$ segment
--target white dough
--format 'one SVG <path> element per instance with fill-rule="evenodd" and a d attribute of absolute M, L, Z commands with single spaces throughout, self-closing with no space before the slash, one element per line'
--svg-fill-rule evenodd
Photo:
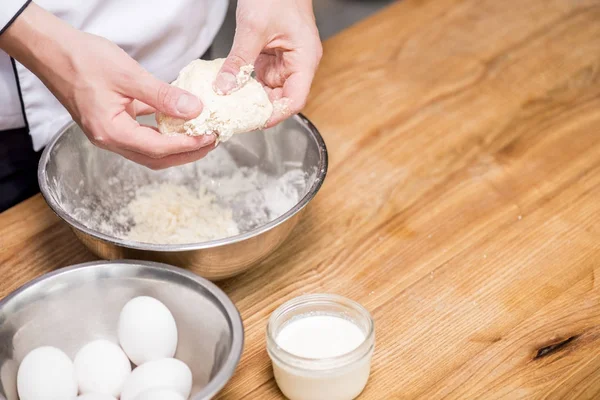
<path fill-rule="evenodd" d="M 121 346 L 131 361 L 138 366 L 150 361 L 173 357 L 176 351 L 178 339 L 178 334 L 175 319 L 167 307 L 157 299 L 146 296 L 140 296 L 129 301 L 123 308 L 119 318 L 118 335 Z"/>
<path fill-rule="evenodd" d="M 66 400 L 76 398 L 78 392 L 73 363 L 65 353 L 55 347 L 45 346 L 34 349 L 25 356 L 19 367 L 17 377 L 17 387 L 20 400 Z"/>
<path fill-rule="evenodd" d="M 252 66 L 243 67 L 238 77 L 238 89 L 227 95 L 217 94 L 213 88 L 214 81 L 225 59 L 218 59 L 210 61 L 195 60 L 182 69 L 177 79 L 171 84 L 188 91 L 199 97 L 204 107 L 202 113 L 197 117 L 188 121 L 170 117 L 160 113 L 156 115 L 159 131 L 164 134 L 184 133 L 191 136 L 195 136 L 216 133 L 219 141 L 226 141 L 234 134 L 252 131 L 264 127 L 273 112 L 273 106 L 261 84 L 255 79 L 251 77 Z"/>
<path fill-rule="evenodd" d="M 75 371 L 80 392 L 83 394 L 87 393 L 106 394 L 114 397 L 118 397 L 126 380 L 131 372 L 131 365 L 129 360 L 123 351 L 118 345 L 106 340 L 97 340 L 87 344 L 79 350 L 74 360 Z"/>
<path fill-rule="evenodd" d="M 135 400 L 140 394 L 150 390 L 163 389 L 169 389 L 178 393 L 186 400 L 191 392 L 192 384 L 192 373 L 188 366 L 180 360 L 169 358 L 148 362 L 134 369 L 126 383 L 121 394 L 120 400 Z"/>
<path fill-rule="evenodd" d="M 150 389 L 152 390 L 147 390 L 141 393 L 134 400 L 185 400 L 183 396 L 177 392 L 169 389 Z"/>
<path fill-rule="evenodd" d="M 105 394 L 93 393 L 86 393 L 88 394 L 83 394 L 79 396 L 78 396 L 76 400 L 116 400 L 116 398 L 110 395 Z"/>

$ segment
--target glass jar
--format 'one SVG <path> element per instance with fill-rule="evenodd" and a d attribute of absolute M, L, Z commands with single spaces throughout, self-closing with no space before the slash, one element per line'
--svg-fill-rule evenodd
<path fill-rule="evenodd" d="M 326 294 L 312 294 L 298 297 L 287 302 L 274 311 L 270 318 L 267 329 L 267 349 L 272 362 L 275 379 L 283 394 L 291 400 L 350 400 L 356 398 L 363 390 L 367 383 L 370 372 L 371 359 L 374 351 L 375 341 L 374 321 L 368 311 L 356 302 L 338 295 Z M 340 356 L 328 358 L 304 358 L 290 353 L 278 346 L 276 339 L 278 335 L 287 324 L 299 318 L 305 318 L 320 315 L 331 316 L 343 318 L 353 323 L 363 332 L 365 339 L 357 348 Z"/>

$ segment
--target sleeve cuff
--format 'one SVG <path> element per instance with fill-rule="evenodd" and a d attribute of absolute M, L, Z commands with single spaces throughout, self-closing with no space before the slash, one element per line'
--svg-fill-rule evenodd
<path fill-rule="evenodd" d="M 31 0 L 2 0 L 2 7 L 0 7 L 0 36 L 8 28 L 25 9 L 31 2 Z"/>

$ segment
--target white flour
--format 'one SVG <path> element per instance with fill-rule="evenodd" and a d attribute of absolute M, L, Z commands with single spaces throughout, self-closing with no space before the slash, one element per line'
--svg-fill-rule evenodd
<path fill-rule="evenodd" d="M 104 180 L 95 193 L 83 196 L 80 205 L 71 211 L 74 217 L 89 228 L 117 238 L 140 242 L 159 244 L 172 244 L 195 243 L 225 238 L 250 231 L 279 217 L 294 207 L 306 193 L 308 182 L 315 178 L 292 166 L 286 166 L 280 174 L 268 174 L 257 167 L 239 167 L 226 152 L 213 151 L 200 162 L 164 171 L 155 172 L 144 169 L 119 169 L 109 178 Z"/>
<path fill-rule="evenodd" d="M 137 190 L 135 198 L 128 204 L 126 209 L 122 210 L 122 214 L 131 216 L 133 220 L 133 226 L 126 235 L 127 239 L 140 242 L 155 243 L 167 243 L 171 244 L 209 241 L 239 234 L 239 229 L 233 218 L 232 210 L 221 206 L 214 195 L 208 193 L 206 188 L 202 187 L 195 192 L 186 186 L 166 183 L 144 186 Z"/>

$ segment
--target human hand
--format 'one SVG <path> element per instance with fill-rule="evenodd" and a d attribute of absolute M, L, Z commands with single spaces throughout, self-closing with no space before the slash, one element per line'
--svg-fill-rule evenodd
<path fill-rule="evenodd" d="M 184 135 L 166 136 L 150 127 L 140 125 L 134 118 L 138 115 L 151 113 L 157 110 L 176 118 L 191 119 L 200 114 L 202 105 L 198 98 L 185 91 L 158 80 L 116 45 L 100 37 L 78 31 L 32 3 L 0 38 L 0 46 L 37 75 L 64 106 L 92 142 L 99 147 L 112 151 L 138 163 L 153 169 L 161 169 L 194 161 L 203 157 L 213 148 L 214 136 L 189 137 Z"/>
<path fill-rule="evenodd" d="M 314 75 L 322 55 L 322 48 L 314 17 L 311 0 L 239 0 L 236 14 L 237 24 L 233 47 L 215 82 L 215 88 L 226 94 L 235 90 L 237 85 L 236 77 L 241 67 L 251 64 L 255 65 L 256 77 L 265 87 L 271 100 L 275 105 L 273 114 L 267 124 L 268 127 L 275 125 L 289 116 L 298 112 L 304 107 Z"/>

